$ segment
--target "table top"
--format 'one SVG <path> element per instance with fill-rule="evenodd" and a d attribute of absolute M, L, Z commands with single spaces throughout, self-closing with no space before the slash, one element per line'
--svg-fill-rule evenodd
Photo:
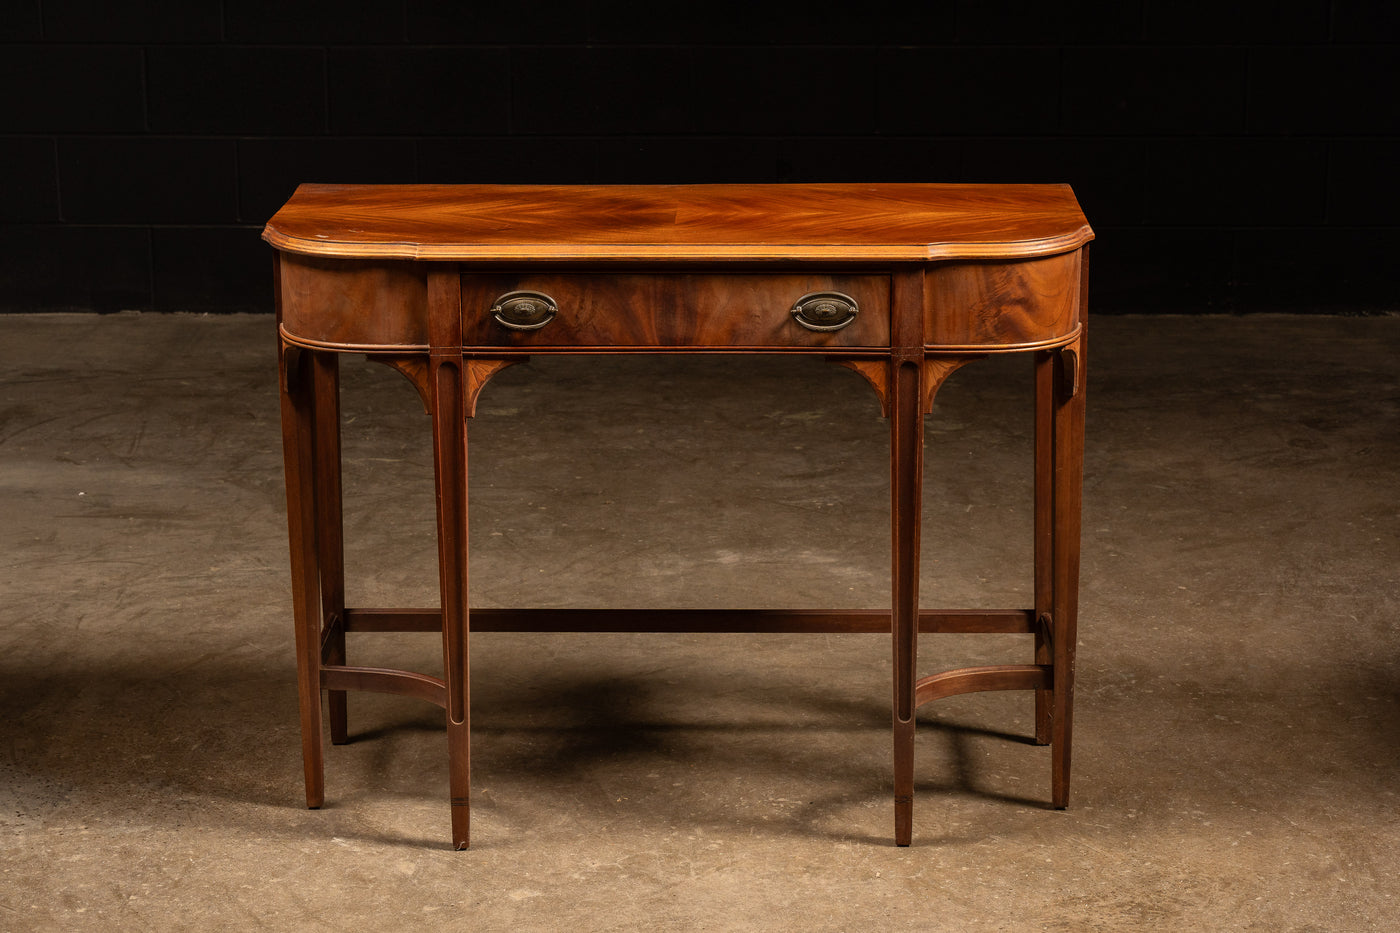
<path fill-rule="evenodd" d="M 305 255 L 338 258 L 523 262 L 644 260 L 805 261 L 918 260 L 1037 257 L 1073 250 L 1094 238 L 1069 185 L 915 184 L 661 185 L 628 186 L 396 185 L 302 184 L 266 226 L 262 237 L 279 250 Z"/>

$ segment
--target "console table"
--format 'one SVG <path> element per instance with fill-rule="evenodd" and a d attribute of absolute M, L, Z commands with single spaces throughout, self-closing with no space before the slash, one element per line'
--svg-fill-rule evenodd
<path fill-rule="evenodd" d="M 469 631 L 889 632 L 893 644 L 894 840 L 911 843 L 915 709 L 937 698 L 988 689 L 1034 691 L 1036 743 L 1051 745 L 1051 804 L 1068 805 L 1082 478 L 1088 226 L 1068 185 L 1042 185 L 362 186 L 307 184 L 268 222 L 262 237 L 277 250 L 275 269 L 283 431 L 302 741 L 307 806 L 323 804 L 323 715 L 333 744 L 347 741 L 345 691 L 363 690 L 418 697 L 445 708 L 453 845 L 468 847 L 470 805 Z M 858 372 L 871 385 L 890 424 L 892 605 L 864 611 L 508 609 L 468 610 L 467 426 L 479 394 L 495 372 L 531 354 L 766 353 L 817 355 Z M 1001 352 L 1029 355 L 1034 387 L 1034 606 L 999 610 L 932 610 L 919 608 L 919 550 L 924 417 L 946 377 L 969 361 Z M 345 606 L 340 464 L 338 354 L 361 353 L 395 368 L 413 382 L 432 421 L 441 605 L 420 610 Z M 972 667 L 917 677 L 916 635 L 939 632 L 1025 633 L 1033 639 L 1032 663 Z M 366 631 L 441 631 L 444 676 L 347 664 L 346 635 Z"/>

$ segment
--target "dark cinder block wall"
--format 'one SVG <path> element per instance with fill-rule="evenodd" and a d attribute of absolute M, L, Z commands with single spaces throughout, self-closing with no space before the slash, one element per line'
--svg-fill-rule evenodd
<path fill-rule="evenodd" d="M 1070 181 L 1101 237 L 1093 250 L 1096 310 L 1395 309 L 1400 303 L 1393 258 L 1398 253 L 1399 4 L 1385 0 L 1101 0 L 857 0 L 660 2 L 513 0 L 5 0 L 0 46 L 0 310 L 271 310 L 269 257 L 257 231 L 298 182 L 507 182 Z"/>

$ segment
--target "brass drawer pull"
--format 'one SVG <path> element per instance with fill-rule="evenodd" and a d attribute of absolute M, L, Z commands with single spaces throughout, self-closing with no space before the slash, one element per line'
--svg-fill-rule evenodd
<path fill-rule="evenodd" d="M 806 329 L 818 332 L 830 332 L 842 329 L 854 321 L 859 309 L 855 299 L 845 294 L 837 292 L 818 292 L 808 294 L 799 299 L 790 312 L 795 320 Z"/>
<path fill-rule="evenodd" d="M 512 291 L 497 298 L 490 311 L 498 323 L 512 330 L 529 331 L 540 329 L 549 323 L 558 312 L 558 304 L 549 296 L 539 292 L 523 291 Z"/>

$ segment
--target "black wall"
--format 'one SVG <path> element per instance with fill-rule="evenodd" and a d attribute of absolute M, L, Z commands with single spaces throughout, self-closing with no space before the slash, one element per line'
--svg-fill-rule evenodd
<path fill-rule="evenodd" d="M 757 0 L 638 0 L 443 2 L 428 0 L 4 0 L 0 51 L 0 309 L 270 310 L 270 260 L 257 231 L 299 181 L 384 182 L 1069 181 L 1096 229 L 1093 303 L 1097 311 L 1400 308 L 1397 167 L 1400 3 L 1389 0 L 1120 0 L 1059 3 L 1000 0 L 816 0 L 798 5 Z"/>

